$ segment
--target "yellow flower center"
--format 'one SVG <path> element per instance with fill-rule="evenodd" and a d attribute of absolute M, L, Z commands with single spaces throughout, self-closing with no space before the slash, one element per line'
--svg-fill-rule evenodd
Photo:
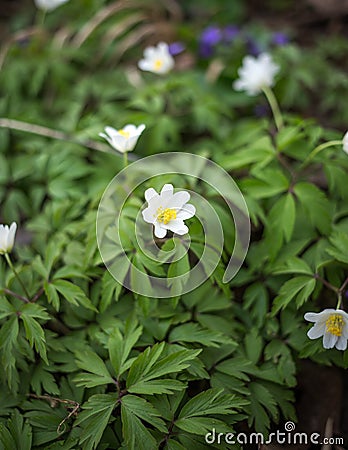
<path fill-rule="evenodd" d="M 177 215 L 177 214 L 176 210 L 168 208 L 164 209 L 161 207 L 157 209 L 157 221 L 161 223 L 167 224 L 170 220 L 176 219 Z"/>
<path fill-rule="evenodd" d="M 337 314 L 332 314 L 326 321 L 326 331 L 336 336 L 341 336 L 343 332 L 343 329 L 345 324 L 344 320 L 341 315 Z"/>
<path fill-rule="evenodd" d="M 155 59 L 154 65 L 154 69 L 156 70 L 160 70 L 163 65 L 163 61 L 159 59 L 157 59 L 156 61 Z"/>
<path fill-rule="evenodd" d="M 119 130 L 118 129 L 118 133 L 122 135 L 124 137 L 128 139 L 130 137 L 130 133 L 126 131 L 123 129 Z"/>

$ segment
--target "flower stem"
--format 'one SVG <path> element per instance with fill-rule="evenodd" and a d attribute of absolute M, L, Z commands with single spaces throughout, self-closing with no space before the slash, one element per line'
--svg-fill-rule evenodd
<path fill-rule="evenodd" d="M 124 168 L 126 168 L 128 165 L 128 152 L 124 152 L 123 157 L 124 164 Z"/>
<path fill-rule="evenodd" d="M 278 131 L 283 127 L 283 120 L 277 100 L 273 92 L 270 88 L 266 86 L 262 89 L 264 93 L 271 108 L 276 126 Z"/>
<path fill-rule="evenodd" d="M 337 294 L 338 296 L 338 302 L 336 308 L 337 309 L 339 309 L 341 307 L 342 301 L 342 295 L 348 284 L 348 277 L 347 277 L 339 289 Z"/>
<path fill-rule="evenodd" d="M 42 28 L 44 25 L 46 14 L 46 10 L 42 10 L 38 9 L 36 14 L 35 21 L 38 28 Z"/>
<path fill-rule="evenodd" d="M 8 253 L 5 253 L 4 255 L 7 262 L 9 266 L 13 272 L 21 286 L 27 297 L 27 298 L 29 302 L 30 296 L 27 290 L 18 273 L 13 265 L 13 264 Z"/>
<path fill-rule="evenodd" d="M 332 140 L 319 145 L 312 150 L 312 151 L 307 157 L 304 161 L 301 166 L 302 168 L 308 164 L 316 155 L 326 148 L 338 145 L 342 145 L 342 140 Z"/>

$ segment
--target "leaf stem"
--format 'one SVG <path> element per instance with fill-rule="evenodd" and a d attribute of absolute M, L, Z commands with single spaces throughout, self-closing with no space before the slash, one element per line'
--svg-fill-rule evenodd
<path fill-rule="evenodd" d="M 265 95 L 268 102 L 271 108 L 276 126 L 278 131 L 283 127 L 283 120 L 277 100 L 271 88 L 270 88 L 266 86 L 262 90 Z"/>
<path fill-rule="evenodd" d="M 301 168 L 305 167 L 313 158 L 323 150 L 330 147 L 340 145 L 342 145 L 342 140 L 332 140 L 319 145 L 318 146 L 314 148 L 301 165 Z"/>
<path fill-rule="evenodd" d="M 7 262 L 9 266 L 13 272 L 22 288 L 25 293 L 29 303 L 29 300 L 30 296 L 24 284 L 21 279 L 12 262 L 8 253 L 5 253 L 4 255 Z"/>
<path fill-rule="evenodd" d="M 25 303 L 30 303 L 30 301 L 29 299 L 14 292 L 9 289 L 5 288 L 1 288 L 3 289 L 0 289 L 3 293 L 7 294 L 19 299 Z"/>
<path fill-rule="evenodd" d="M 66 399 L 61 399 L 56 397 L 52 397 L 48 395 L 39 395 L 33 394 L 29 393 L 31 394 L 27 394 L 27 396 L 37 399 L 41 400 L 45 400 L 49 402 L 52 408 L 56 407 L 56 404 L 59 403 L 67 405 L 71 405 L 72 409 L 69 413 L 59 424 L 57 428 L 57 434 L 61 434 L 66 430 L 61 427 L 65 426 L 65 422 L 71 418 L 72 416 L 76 415 L 80 407 L 80 405 L 77 401 Z"/>
<path fill-rule="evenodd" d="M 124 152 L 123 157 L 124 167 L 125 169 L 128 165 L 128 152 Z"/>
<path fill-rule="evenodd" d="M 65 133 L 57 130 L 39 125 L 29 123 L 12 119 L 4 118 L 0 118 L 0 128 L 6 128 L 20 131 L 34 134 L 54 139 L 73 143 L 95 150 L 101 151 L 107 153 L 111 153 L 109 146 L 98 142 L 90 141 L 83 141 Z M 136 155 L 132 154 L 131 157 L 133 160 L 137 159 Z M 118 156 L 122 156 L 118 153 L 114 152 L 112 153 Z"/>
<path fill-rule="evenodd" d="M 336 308 L 337 309 L 339 309 L 341 307 L 342 303 L 342 295 L 344 291 L 348 284 L 348 277 L 347 277 L 341 286 L 338 291 L 338 302 Z"/>

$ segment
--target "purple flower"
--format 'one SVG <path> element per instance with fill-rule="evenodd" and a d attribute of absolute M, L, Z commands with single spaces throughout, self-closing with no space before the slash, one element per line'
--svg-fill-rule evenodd
<path fill-rule="evenodd" d="M 247 37 L 246 43 L 247 45 L 248 53 L 253 56 L 257 56 L 262 53 L 262 50 L 259 44 L 251 37 Z"/>
<path fill-rule="evenodd" d="M 279 32 L 275 32 L 272 36 L 272 43 L 278 46 L 283 46 L 289 43 L 289 38 L 285 33 Z"/>
<path fill-rule="evenodd" d="M 200 53 L 203 57 L 211 57 L 214 51 L 214 47 L 222 40 L 222 32 L 220 28 L 216 26 L 209 26 L 204 29 L 200 37 L 199 43 Z"/>
<path fill-rule="evenodd" d="M 269 112 L 269 108 L 264 104 L 257 104 L 254 108 L 254 113 L 256 117 L 260 118 L 268 116 Z"/>
<path fill-rule="evenodd" d="M 233 25 L 227 25 L 223 30 L 223 37 L 225 41 L 225 42 L 229 43 L 231 42 L 239 35 L 240 31 L 238 27 Z"/>
<path fill-rule="evenodd" d="M 169 53 L 173 56 L 178 55 L 178 54 L 183 52 L 186 48 L 184 44 L 180 42 L 174 42 L 170 44 L 169 45 Z"/>

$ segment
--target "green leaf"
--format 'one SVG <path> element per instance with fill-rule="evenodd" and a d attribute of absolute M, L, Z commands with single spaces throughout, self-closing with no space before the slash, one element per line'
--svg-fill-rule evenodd
<path fill-rule="evenodd" d="M 294 191 L 298 200 L 302 205 L 312 225 L 318 229 L 322 234 L 328 234 L 331 228 L 332 214 L 332 207 L 329 201 L 323 192 L 319 188 L 312 184 L 305 182 L 300 182 L 294 186 Z"/>
<path fill-rule="evenodd" d="M 295 256 L 291 256 L 284 261 L 281 265 L 272 267 L 272 273 L 277 275 L 280 274 L 293 274 L 297 273 L 304 274 L 311 276 L 313 276 L 313 272 L 305 260 Z"/>
<path fill-rule="evenodd" d="M 105 271 L 102 280 L 102 296 L 100 304 L 100 312 L 104 312 L 108 307 L 111 304 L 112 300 L 118 301 L 122 288 L 122 285 L 117 282 L 108 271 Z"/>
<path fill-rule="evenodd" d="M 56 311 L 59 311 L 60 305 L 60 301 L 59 296 L 55 287 L 50 283 L 46 281 L 45 281 L 43 285 L 45 293 L 47 297 L 49 303 L 52 304 Z"/>
<path fill-rule="evenodd" d="M 79 443 L 82 445 L 85 450 L 91 450 L 96 448 L 100 441 L 106 427 L 107 427 L 111 414 L 117 403 L 117 395 L 113 393 L 111 394 L 100 394 L 92 395 L 82 407 L 83 411 L 79 415 L 74 425 L 75 427 L 80 426 L 83 431 L 81 435 Z"/>
<path fill-rule="evenodd" d="M 348 264 L 348 255 L 347 251 L 348 247 L 348 234 L 340 231 L 336 231 L 330 238 L 330 242 L 332 245 L 331 247 L 327 248 L 327 253 L 332 256 L 339 261 Z"/>
<path fill-rule="evenodd" d="M 209 389 L 209 390 L 202 392 L 191 399 L 186 403 L 179 414 L 178 419 L 184 419 L 194 417 L 205 416 L 215 414 L 225 415 L 234 413 L 233 404 L 235 396 L 231 394 L 224 394 L 223 390 L 213 389 Z"/>
<path fill-rule="evenodd" d="M 242 180 L 240 184 L 241 190 L 251 197 L 255 199 L 268 198 L 274 196 L 283 192 L 287 191 L 289 187 L 289 182 L 281 170 L 271 169 L 262 169 L 262 171 L 258 171 L 256 178 L 247 178 Z"/>
<path fill-rule="evenodd" d="M 189 433 L 200 435 L 204 435 L 209 432 L 211 432 L 213 428 L 219 432 L 229 432 L 232 430 L 225 423 L 219 420 L 209 417 L 210 418 L 204 417 L 192 417 L 188 418 L 180 419 L 175 422 L 175 425 L 179 428 Z"/>
<path fill-rule="evenodd" d="M 154 379 L 173 373 L 178 373 L 186 368 L 190 366 L 190 361 L 194 359 L 202 350 L 182 350 L 176 351 L 160 359 L 164 349 L 164 343 L 160 343 L 148 348 L 135 359 L 131 365 L 127 379 L 127 388 L 130 393 L 143 393 L 145 389 L 147 392 L 160 393 L 160 392 L 170 393 L 169 391 L 180 389 L 184 387 L 184 384 L 173 380 L 162 379 L 154 383 Z"/>
<path fill-rule="evenodd" d="M 125 325 L 124 337 L 119 330 L 115 328 L 111 334 L 108 343 L 108 347 L 111 363 L 114 369 L 117 376 L 118 377 L 129 367 L 125 364 L 131 351 L 133 347 L 136 343 L 141 335 L 142 331 L 142 326 L 137 326 L 137 322 L 133 319 L 128 319 Z"/>
<path fill-rule="evenodd" d="M 253 382 L 249 384 L 250 394 L 250 404 L 247 408 L 249 411 L 249 415 L 248 422 L 249 426 L 254 425 L 256 431 L 262 433 L 263 433 L 265 436 L 270 425 L 270 419 L 267 412 L 270 412 L 275 421 L 278 417 L 278 413 L 276 405 L 276 401 L 268 389 L 260 383 Z"/>
<path fill-rule="evenodd" d="M 161 378 L 157 380 L 150 380 L 140 381 L 134 385 L 129 388 L 128 391 L 133 393 L 146 395 L 163 394 L 173 394 L 174 391 L 182 391 L 187 385 L 186 383 L 177 380 Z"/>
<path fill-rule="evenodd" d="M 52 284 L 63 296 L 68 302 L 76 306 L 81 305 L 88 309 L 89 309 L 95 312 L 99 312 L 92 303 L 87 297 L 81 288 L 68 281 L 61 279 L 53 280 Z"/>
<path fill-rule="evenodd" d="M 223 343 L 227 343 L 230 339 L 222 334 L 222 333 L 205 328 L 202 327 L 198 324 L 192 322 L 177 326 L 171 332 L 169 336 L 169 342 L 196 342 L 206 346 L 217 347 Z"/>
<path fill-rule="evenodd" d="M 299 308 L 309 297 L 314 290 L 317 281 L 313 278 L 308 276 L 298 276 L 284 283 L 279 292 L 279 294 L 274 300 L 272 311 L 272 315 L 275 315 L 280 309 L 284 309 L 296 296 L 296 303 Z"/>
<path fill-rule="evenodd" d="M 30 450 L 32 447 L 32 430 L 30 426 L 27 422 L 24 422 L 23 418 L 19 412 L 15 410 L 12 416 L 7 422 L 7 426 L 0 422 L 0 441 L 4 448 L 4 450 Z"/>
<path fill-rule="evenodd" d="M 76 363 L 79 368 L 89 373 L 80 374 L 75 377 L 75 381 L 78 386 L 93 387 L 101 385 L 110 384 L 114 384 L 115 382 L 111 376 L 102 359 L 95 353 L 89 350 L 85 350 L 76 352 Z"/>
<path fill-rule="evenodd" d="M 153 450 L 158 448 L 158 444 L 153 436 L 150 432 L 142 423 L 138 417 L 130 410 L 125 406 L 121 404 L 122 431 L 126 446 L 127 449 L 132 450 L 140 449 L 145 450 Z"/>
<path fill-rule="evenodd" d="M 259 331 L 256 329 L 251 329 L 245 338 L 245 344 L 246 352 L 248 359 L 254 363 L 255 364 L 257 364 L 258 360 L 260 359 L 263 347 L 263 342 L 262 338 L 259 334 Z"/>
<path fill-rule="evenodd" d="M 49 364 L 47 357 L 46 350 L 46 343 L 44 330 L 41 326 L 34 318 L 29 315 L 23 313 L 19 316 L 23 322 L 27 338 L 32 348 L 35 346 L 35 350 L 39 353 L 41 357 L 45 362 L 47 364 Z"/>
<path fill-rule="evenodd" d="M 146 400 L 140 397 L 128 394 L 130 395 L 122 396 L 122 407 L 126 408 L 129 412 L 138 417 L 138 418 L 147 422 L 156 428 L 160 431 L 165 433 L 168 431 L 165 422 L 160 418 L 160 414 L 152 404 Z"/>
<path fill-rule="evenodd" d="M 0 319 L 2 319 L 9 316 L 10 315 L 16 313 L 16 308 L 4 297 L 0 297 Z"/>
<path fill-rule="evenodd" d="M 2 364 L 6 374 L 9 386 L 12 386 L 14 379 L 16 360 L 14 354 L 14 349 L 17 343 L 18 334 L 19 332 L 18 318 L 15 314 L 7 321 L 2 326 L 0 330 L 0 340 L 1 358 Z"/>

